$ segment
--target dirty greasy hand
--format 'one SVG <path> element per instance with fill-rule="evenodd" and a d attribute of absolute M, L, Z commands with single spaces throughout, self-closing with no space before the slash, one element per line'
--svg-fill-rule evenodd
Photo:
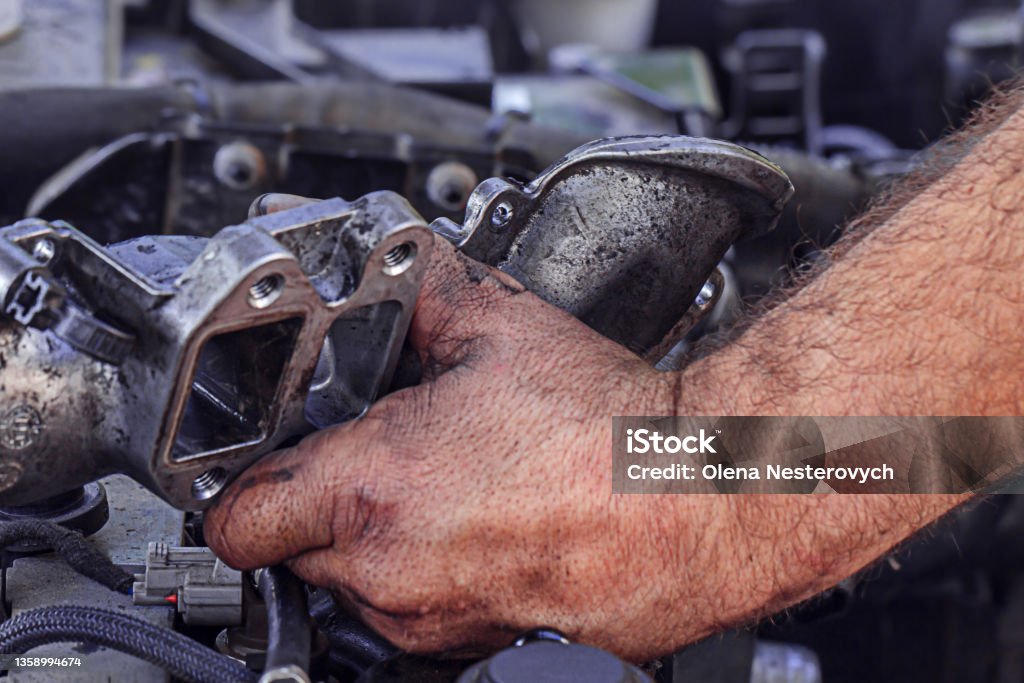
<path fill-rule="evenodd" d="M 1019 221 L 988 231 L 971 228 L 1004 177 L 1020 178 L 1012 163 L 974 179 L 971 193 L 956 195 L 942 181 L 892 216 L 810 283 L 747 329 L 735 342 L 675 373 L 656 373 L 639 358 L 529 293 L 508 276 L 466 258 L 438 238 L 409 334 L 424 364 L 424 382 L 381 399 L 362 419 L 309 436 L 294 448 L 267 457 L 234 482 L 207 515 L 206 540 L 221 557 L 239 569 L 286 563 L 307 582 L 331 588 L 344 604 L 398 646 L 411 651 L 452 655 L 484 653 L 508 644 L 523 631 L 546 625 L 635 661 L 661 656 L 701 637 L 772 614 L 835 585 L 965 499 L 957 495 L 736 495 L 612 496 L 612 415 L 914 415 L 1021 414 L 1021 298 L 1008 296 L 977 308 L 955 288 L 975 279 L 992 291 L 1019 291 L 1024 234 Z M 260 213 L 280 210 L 308 200 L 276 196 L 256 204 Z M 973 156 L 946 177 L 956 187 L 958 173 L 978 174 Z M 1007 147 L 988 138 L 972 155 L 990 156 L 986 146 Z M 950 263 L 962 263 L 959 279 L 944 276 Z M 994 240 L 1003 259 L 994 266 Z M 951 302 L 964 302 L 950 315 Z"/>
<path fill-rule="evenodd" d="M 402 648 L 423 652 L 474 653 L 505 646 L 521 632 L 542 625 L 558 627 L 574 637 L 638 659 L 668 646 L 647 634 L 659 627 L 649 615 L 666 613 L 671 596 L 651 580 L 679 559 L 676 551 L 666 552 L 639 510 L 611 494 L 611 415 L 658 414 L 669 409 L 670 384 L 636 356 L 528 292 L 512 278 L 464 257 L 438 238 L 410 331 L 411 344 L 421 355 L 425 374 L 422 384 L 382 398 L 362 419 L 309 436 L 295 447 L 266 458 L 236 481 L 207 515 L 207 540 L 220 556 L 239 569 L 285 563 L 309 583 L 327 587 L 377 631 Z"/>

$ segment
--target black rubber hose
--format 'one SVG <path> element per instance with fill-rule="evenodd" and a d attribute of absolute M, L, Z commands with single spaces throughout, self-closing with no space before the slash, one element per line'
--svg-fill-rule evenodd
<path fill-rule="evenodd" d="M 33 520 L 0 523 L 0 548 L 7 548 L 19 542 L 30 541 L 36 544 L 50 547 L 75 571 L 115 591 L 130 595 L 135 576 L 114 564 L 88 542 L 80 532 L 71 530 L 52 523 Z"/>
<path fill-rule="evenodd" d="M 256 575 L 257 587 L 264 601 L 267 613 L 268 637 L 265 671 L 295 667 L 307 672 L 310 667 L 312 632 L 304 584 L 284 566 L 276 566 L 259 570 Z"/>
<path fill-rule="evenodd" d="M 115 611 L 85 606 L 60 605 L 26 611 L 0 625 L 0 653 L 23 653 L 43 645 L 64 642 L 80 642 L 102 646 L 135 656 L 163 668 L 177 678 L 190 683 L 254 683 L 259 676 L 232 659 L 217 653 L 174 631 Z"/>

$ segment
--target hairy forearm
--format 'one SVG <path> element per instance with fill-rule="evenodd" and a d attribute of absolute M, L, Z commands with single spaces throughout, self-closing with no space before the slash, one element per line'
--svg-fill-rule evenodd
<path fill-rule="evenodd" d="M 975 144 L 961 162 L 911 200 L 895 199 L 903 207 L 881 225 L 860 224 L 861 232 L 835 250 L 842 256 L 746 331 L 728 347 L 692 365 L 683 374 L 683 384 L 702 388 L 700 410 L 708 414 L 797 415 L 1021 415 L 1024 402 L 1024 167 L 1024 111 L 993 113 L 1004 123 Z M 971 141 L 975 135 L 969 130 L 960 135 Z M 720 406 L 711 411 L 708 401 Z"/>
<path fill-rule="evenodd" d="M 676 503 L 676 512 L 684 512 L 686 529 L 673 538 L 693 551 L 671 575 L 671 591 L 682 608 L 674 615 L 677 619 L 674 632 L 663 631 L 665 642 L 649 644 L 650 651 L 668 651 L 720 631 L 750 624 L 807 600 L 867 567 L 898 544 L 967 499 L 959 495 L 734 495 L 717 497 L 713 503 L 702 500 Z"/>
<path fill-rule="evenodd" d="M 941 149 L 930 179 L 910 179 L 908 188 L 853 227 L 857 232 L 833 250 L 834 260 L 726 346 L 694 363 L 672 380 L 671 401 L 676 414 L 769 415 L 1021 415 L 1024 404 L 1024 122 L 1019 92 Z M 965 496 L 945 495 L 782 496 L 720 496 L 712 508 L 686 500 L 674 500 L 682 525 L 673 532 L 693 543 L 693 510 L 728 520 L 717 527 L 718 540 L 704 537 L 694 548 L 691 581 L 714 596 L 687 619 L 688 639 L 765 615 L 809 597 L 857 571 L 964 500 Z M 716 543 L 727 550 L 709 550 Z"/>

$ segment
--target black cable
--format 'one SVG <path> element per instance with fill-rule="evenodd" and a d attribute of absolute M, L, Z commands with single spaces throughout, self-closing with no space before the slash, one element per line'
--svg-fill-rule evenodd
<path fill-rule="evenodd" d="M 190 683 L 254 683 L 259 676 L 236 661 L 207 648 L 181 634 L 128 615 L 105 609 L 85 606 L 59 605 L 25 611 L 0 625 L 0 653 L 25 653 L 38 646 L 61 642 L 82 642 L 102 646 L 135 656 L 163 668 L 177 678 Z"/>
<path fill-rule="evenodd" d="M 130 595 L 135 576 L 114 564 L 88 542 L 82 534 L 49 522 L 26 520 L 0 523 L 0 548 L 7 548 L 24 540 L 50 547 L 77 572 L 115 591 Z"/>
<path fill-rule="evenodd" d="M 312 631 L 304 585 L 283 565 L 258 570 L 256 577 L 257 587 L 266 605 L 268 632 L 265 671 L 295 667 L 307 672 L 310 666 Z"/>

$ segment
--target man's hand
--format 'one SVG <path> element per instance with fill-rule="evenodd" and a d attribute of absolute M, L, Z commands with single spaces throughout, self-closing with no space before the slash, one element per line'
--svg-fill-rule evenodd
<path fill-rule="evenodd" d="M 402 647 L 433 651 L 457 648 L 483 651 L 508 644 L 515 635 L 538 625 L 556 625 L 588 641 L 614 647 L 629 631 L 648 628 L 652 615 L 675 607 L 652 577 L 675 572 L 680 552 L 633 507 L 611 496 L 610 415 L 666 411 L 672 385 L 634 355 L 527 292 L 508 276 L 465 258 L 439 238 L 409 334 L 424 363 L 424 384 L 383 398 L 361 420 L 311 436 L 296 447 L 260 462 L 231 487 L 208 517 L 208 542 L 232 565 L 250 568 L 286 561 L 297 574 L 346 598 L 368 623 Z"/>
<path fill-rule="evenodd" d="M 507 645 L 517 634 L 540 625 L 552 625 L 585 642 L 602 646 L 637 661 L 663 653 L 719 628 L 806 597 L 844 577 L 949 506 L 949 497 L 933 505 L 882 496 L 855 506 L 852 499 L 691 496 L 612 496 L 610 416 L 618 414 L 667 414 L 680 409 L 677 376 L 656 373 L 640 359 L 527 292 L 504 274 L 468 260 L 440 239 L 414 319 L 410 340 L 424 361 L 424 384 L 381 399 L 363 419 L 307 437 L 299 446 L 265 459 L 235 482 L 208 516 L 207 539 L 220 556 L 236 567 L 251 568 L 284 562 L 311 583 L 331 588 L 370 625 L 402 648 L 424 652 L 475 653 Z M 862 534 L 866 516 L 871 536 L 846 548 L 851 534 Z"/>
<path fill-rule="evenodd" d="M 377 630 L 403 648 L 421 652 L 474 652 L 506 645 L 518 632 L 544 624 L 637 661 L 665 653 L 722 628 L 748 622 L 811 596 L 857 571 L 964 499 L 957 496 L 612 496 L 611 417 L 615 415 L 1022 415 L 1024 410 L 1024 118 L 1017 96 L 975 133 L 946 148 L 952 166 L 877 216 L 878 223 L 841 246 L 842 257 L 730 345 L 675 374 L 656 374 L 637 358 L 527 292 L 504 275 L 467 260 L 439 242 L 410 333 L 427 369 L 423 385 L 381 399 L 363 419 L 309 437 L 297 447 L 263 460 L 232 485 L 207 517 L 207 538 L 214 549 L 233 566 L 250 568 L 284 561 L 309 582 L 330 587 Z"/>

